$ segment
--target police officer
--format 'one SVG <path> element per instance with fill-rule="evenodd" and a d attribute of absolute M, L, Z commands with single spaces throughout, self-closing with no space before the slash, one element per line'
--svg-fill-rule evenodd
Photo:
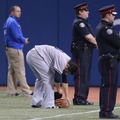
<path fill-rule="evenodd" d="M 119 54 L 120 42 L 120 38 L 113 28 L 113 24 L 112 24 L 115 18 L 115 14 L 116 16 L 117 12 L 115 12 L 115 7 L 114 5 L 110 5 L 108 6 L 102 7 L 99 11 L 101 15 L 102 19 L 101 21 L 96 28 L 96 39 L 98 44 L 99 52 L 99 63 L 98 61 L 99 71 L 100 72 L 102 79 L 101 77 L 100 95 L 100 101 L 99 105 L 100 107 L 99 118 L 106 118 L 111 119 L 109 118 L 115 119 L 119 119 L 120 117 L 120 116 L 114 115 L 113 112 L 116 101 L 117 86 L 118 76 L 118 68 Z"/>
<path fill-rule="evenodd" d="M 93 50 L 96 45 L 97 47 L 97 44 L 94 36 L 93 31 L 90 25 L 87 20 L 88 18 L 89 13 L 88 8 L 88 4 L 85 2 L 74 7 L 74 8 L 76 12 L 76 17 L 73 23 L 73 27 L 72 42 L 71 49 L 72 53 L 72 57 L 73 61 L 77 63 L 78 67 L 78 71 L 76 75 L 74 77 L 75 87 L 74 85 L 75 91 L 73 100 L 73 104 L 76 105 L 92 105 L 94 104 L 87 101 L 89 91 L 90 77 L 90 72 L 92 60 Z"/>

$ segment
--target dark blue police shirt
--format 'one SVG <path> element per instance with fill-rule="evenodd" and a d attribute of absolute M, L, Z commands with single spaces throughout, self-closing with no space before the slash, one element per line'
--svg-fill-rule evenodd
<path fill-rule="evenodd" d="M 117 54 L 115 53 L 119 52 L 120 44 L 120 38 L 117 33 L 113 28 L 113 25 L 110 23 L 103 20 L 98 24 L 98 26 L 96 28 L 96 39 L 98 44 L 99 52 L 100 55 L 105 54 L 111 53 L 112 54 Z"/>
<path fill-rule="evenodd" d="M 92 44 L 90 45 L 95 45 L 91 43 L 87 40 L 85 38 L 86 35 L 91 34 L 94 36 L 94 34 L 92 28 L 88 22 L 86 22 L 88 21 L 82 18 L 78 17 L 74 20 L 73 24 L 72 41 L 76 43 L 77 42 L 79 42 L 80 45 L 84 45 L 86 42 L 88 45 Z"/>

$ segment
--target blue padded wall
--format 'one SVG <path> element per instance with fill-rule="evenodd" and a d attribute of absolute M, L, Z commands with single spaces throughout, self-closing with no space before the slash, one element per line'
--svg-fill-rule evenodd
<path fill-rule="evenodd" d="M 3 39 L 3 31 L 2 27 L 10 12 L 9 9 L 10 11 L 11 6 L 15 5 L 19 5 L 21 7 L 22 11 L 22 15 L 20 20 L 20 24 L 21 24 L 24 36 L 29 38 L 29 45 L 27 45 L 24 49 L 25 56 L 28 51 L 37 44 L 48 44 L 56 46 L 60 48 L 70 56 L 71 56 L 70 47 L 72 36 L 72 24 L 75 17 L 75 12 L 73 8 L 73 7 L 81 2 L 84 2 L 84 0 L 32 0 L 0 0 L 0 16 L 1 14 L 0 23 L 0 46 L 1 44 L 0 51 L 0 86 L 5 85 L 6 85 L 7 81 L 7 59 L 5 53 Z M 118 0 L 103 0 L 105 1 L 98 0 L 94 1 L 86 0 L 87 3 L 88 1 L 89 7 L 89 12 L 90 10 L 89 17 L 89 22 L 93 27 L 94 30 L 97 24 L 98 24 L 100 20 L 100 16 L 98 12 L 98 9 L 105 5 L 114 4 L 115 4 L 118 12 L 120 11 L 119 2 Z M 98 51 L 95 49 L 94 51 L 92 68 L 91 73 L 91 86 L 99 86 L 100 84 L 100 75 L 99 75 L 97 63 L 98 59 Z M 26 72 L 27 80 L 29 85 L 34 85 L 35 79 L 35 77 L 27 64 L 25 59 Z M 74 76 L 68 75 L 69 86 L 74 84 L 73 77 Z M 118 14 L 115 19 L 119 19 L 120 15 Z M 120 79 L 119 81 L 119 86 L 120 84 Z M 119 33 L 119 29 L 118 27 L 118 31 Z"/>

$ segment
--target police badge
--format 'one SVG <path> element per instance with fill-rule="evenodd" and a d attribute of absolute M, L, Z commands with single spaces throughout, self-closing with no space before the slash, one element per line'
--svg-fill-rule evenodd
<path fill-rule="evenodd" d="M 85 26 L 85 24 L 83 22 L 78 25 L 82 28 L 86 27 Z"/>
<path fill-rule="evenodd" d="M 114 32 L 113 31 L 112 29 L 107 29 L 107 31 L 106 31 L 108 35 L 110 35 Z"/>

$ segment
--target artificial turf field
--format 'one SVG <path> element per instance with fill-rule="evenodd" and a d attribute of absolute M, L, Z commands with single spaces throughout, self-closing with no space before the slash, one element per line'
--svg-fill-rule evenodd
<path fill-rule="evenodd" d="M 76 106 L 71 104 L 70 108 L 64 109 L 48 109 L 32 108 L 30 107 L 31 101 L 31 97 L 23 96 L 23 95 L 15 97 L 7 96 L 6 94 L 6 90 L 1 90 L 0 88 L 0 120 L 97 120 L 99 119 L 98 114 L 99 116 L 99 109 L 98 102 L 97 102 L 92 106 Z M 120 115 L 120 105 L 118 102 L 117 104 L 114 111 L 115 114 Z M 107 120 L 106 118 L 105 120 Z"/>

